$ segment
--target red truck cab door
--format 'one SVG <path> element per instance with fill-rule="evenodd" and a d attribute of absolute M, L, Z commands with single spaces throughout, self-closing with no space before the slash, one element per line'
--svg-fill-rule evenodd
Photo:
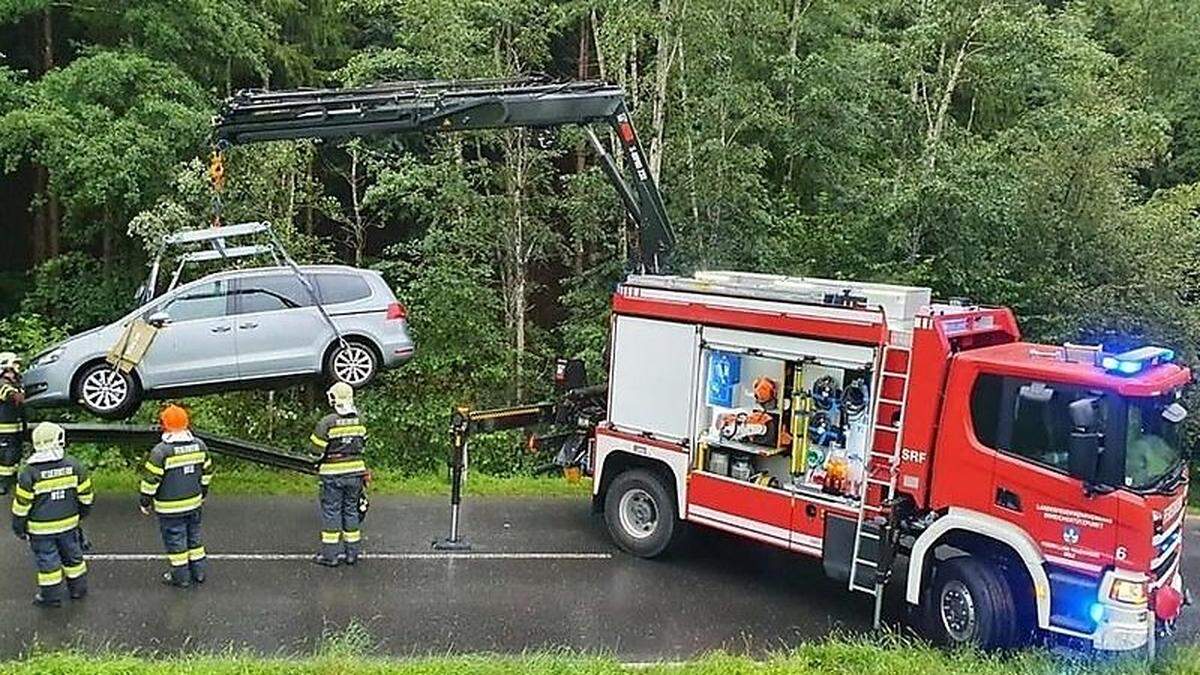
<path fill-rule="evenodd" d="M 1051 564 L 1090 576 L 1099 576 L 1114 560 L 1120 499 L 1118 494 L 1086 489 L 1082 481 L 1068 474 L 1071 422 L 1068 405 L 1085 398 L 1093 402 L 1103 427 L 1117 430 L 1115 398 L 1073 385 L 985 373 L 977 377 L 972 394 L 972 416 L 978 441 L 995 453 L 989 514 L 1012 523 L 1029 534 Z"/>

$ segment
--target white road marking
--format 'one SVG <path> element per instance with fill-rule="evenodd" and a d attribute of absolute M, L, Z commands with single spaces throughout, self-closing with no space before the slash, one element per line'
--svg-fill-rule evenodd
<path fill-rule="evenodd" d="M 572 552 L 560 553 L 500 553 L 388 553 L 365 553 L 360 557 L 365 560 L 490 560 L 609 560 L 614 556 L 610 553 L 576 553 Z M 206 557 L 210 560 L 245 561 L 310 561 L 314 555 L 310 553 L 209 553 Z M 84 556 L 90 561 L 162 561 L 165 557 L 165 553 L 97 553 Z"/>

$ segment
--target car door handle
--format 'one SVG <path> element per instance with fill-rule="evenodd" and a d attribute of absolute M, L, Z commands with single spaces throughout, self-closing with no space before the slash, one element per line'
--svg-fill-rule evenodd
<path fill-rule="evenodd" d="M 225 325 L 227 326 L 215 326 L 209 330 L 213 333 L 225 333 L 230 331 L 232 327 Z"/>
<path fill-rule="evenodd" d="M 239 324 L 239 328 L 242 329 L 248 330 L 257 328 L 260 325 L 256 322 L 249 322 L 245 323 Z"/>
<path fill-rule="evenodd" d="M 1016 512 L 1022 512 L 1021 501 L 1019 495 L 1005 488 L 999 487 L 996 492 L 995 501 L 996 505 L 1002 508 Z"/>

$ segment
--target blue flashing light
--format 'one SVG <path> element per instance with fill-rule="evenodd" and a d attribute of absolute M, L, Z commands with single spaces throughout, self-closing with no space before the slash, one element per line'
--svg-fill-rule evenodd
<path fill-rule="evenodd" d="M 1099 603 L 1093 603 L 1089 609 L 1089 616 L 1097 625 L 1104 619 L 1105 611 L 1103 604 Z"/>
<path fill-rule="evenodd" d="M 1104 355 L 1101 360 L 1101 367 L 1107 371 L 1123 375 L 1135 375 L 1147 367 L 1170 362 L 1174 360 L 1175 354 L 1173 350 L 1158 347 L 1146 346 L 1115 355 Z"/>

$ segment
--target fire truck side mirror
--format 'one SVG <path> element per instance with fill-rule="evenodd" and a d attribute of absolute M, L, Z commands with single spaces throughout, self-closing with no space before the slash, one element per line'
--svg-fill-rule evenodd
<path fill-rule="evenodd" d="M 1073 431 L 1070 436 L 1068 469 L 1071 476 L 1081 480 L 1086 484 L 1094 483 L 1098 475 L 1100 455 L 1100 434 L 1095 433 Z"/>

